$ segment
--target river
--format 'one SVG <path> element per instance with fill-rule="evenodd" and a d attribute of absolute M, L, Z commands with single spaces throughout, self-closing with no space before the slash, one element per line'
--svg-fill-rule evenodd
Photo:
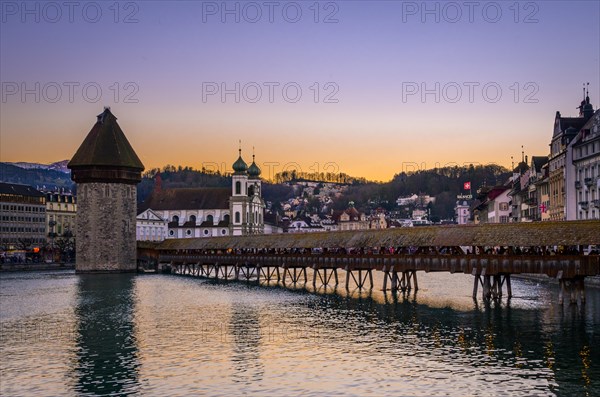
<path fill-rule="evenodd" d="M 487 304 L 472 301 L 472 276 L 418 273 L 420 289 L 416 295 L 387 295 L 376 289 L 372 293 L 319 288 L 314 294 L 311 287 L 288 288 L 240 282 L 225 282 L 171 275 L 77 275 L 72 271 L 1 273 L 0 277 L 0 395 L 7 396 L 105 395 L 316 396 L 600 396 L 600 290 L 588 287 L 586 306 L 557 305 L 557 284 L 513 278 L 513 300 Z M 376 286 L 382 285 L 378 274 Z"/>

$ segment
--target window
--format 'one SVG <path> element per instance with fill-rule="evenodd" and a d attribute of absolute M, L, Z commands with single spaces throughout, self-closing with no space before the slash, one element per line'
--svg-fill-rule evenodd
<path fill-rule="evenodd" d="M 221 232 L 222 235 L 226 235 L 227 233 L 226 229 L 222 229 Z"/>
<path fill-rule="evenodd" d="M 189 236 L 193 235 L 192 234 L 192 231 L 189 229 L 186 230 L 186 235 Z"/>
<path fill-rule="evenodd" d="M 238 224 L 240 223 L 240 212 L 235 212 L 235 223 Z"/>
<path fill-rule="evenodd" d="M 212 225 L 214 224 L 214 220 L 213 215 L 208 215 L 206 219 L 206 221 L 210 223 Z"/>
<path fill-rule="evenodd" d="M 206 237 L 209 233 L 209 230 L 208 229 L 204 229 L 203 233 Z"/>
<path fill-rule="evenodd" d="M 172 218 L 172 222 L 176 222 L 178 225 L 179 221 L 179 217 L 176 215 L 175 214 Z"/>
<path fill-rule="evenodd" d="M 191 215 L 189 218 L 189 221 L 195 225 L 196 223 L 196 217 L 195 215 Z"/>
<path fill-rule="evenodd" d="M 169 236 L 174 236 L 174 231 L 173 230 L 169 230 Z"/>
<path fill-rule="evenodd" d="M 240 195 L 241 193 L 241 183 L 240 181 L 236 181 L 235 186 L 235 193 L 236 195 Z"/>

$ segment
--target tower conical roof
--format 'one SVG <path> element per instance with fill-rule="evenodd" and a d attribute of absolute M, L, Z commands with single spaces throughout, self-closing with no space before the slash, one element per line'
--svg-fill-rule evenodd
<path fill-rule="evenodd" d="M 127 139 L 117 122 L 117 118 L 112 114 L 109 108 L 105 108 L 103 112 L 97 116 L 97 121 L 94 125 L 77 151 L 68 164 L 68 168 L 74 169 L 78 169 L 97 166 L 104 167 L 133 169 L 142 171 L 144 166 Z"/>

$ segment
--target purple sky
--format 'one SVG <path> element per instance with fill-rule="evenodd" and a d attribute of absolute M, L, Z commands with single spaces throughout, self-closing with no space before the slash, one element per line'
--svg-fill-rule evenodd
<path fill-rule="evenodd" d="M 584 82 L 590 82 L 590 96 L 595 108 L 600 104 L 600 1 L 489 2 L 315 1 L 283 2 L 248 2 L 152 1 L 116 3 L 112 2 L 74 2 L 72 19 L 64 2 L 1 2 L 0 68 L 2 84 L 0 160 L 53 162 L 71 157 L 104 107 L 109 105 L 147 168 L 169 164 L 229 168 L 236 156 L 239 138 L 248 161 L 255 145 L 258 162 L 271 173 L 300 166 L 303 171 L 343 171 L 353 175 L 386 181 L 399 171 L 462 162 L 510 164 L 510 155 L 519 158 L 522 144 L 527 155 L 547 155 L 555 111 L 576 116 Z M 233 13 L 222 15 L 224 3 Z M 221 88 L 233 91 L 222 98 Z M 73 88 L 73 98 L 69 98 L 69 83 Z M 422 98 L 422 88 L 432 91 Z M 96 88 L 102 91 L 96 103 Z M 273 4 L 272 23 L 268 11 Z M 257 99 L 257 86 L 263 95 Z M 503 93 L 495 99 L 498 87 Z"/>

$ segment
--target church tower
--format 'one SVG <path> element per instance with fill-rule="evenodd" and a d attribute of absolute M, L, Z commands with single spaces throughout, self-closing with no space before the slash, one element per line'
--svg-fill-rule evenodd
<path fill-rule="evenodd" d="M 76 222 L 76 272 L 81 273 L 135 272 L 137 268 L 136 259 L 136 215 L 137 195 L 136 186 L 141 180 L 141 176 L 144 166 L 131 146 L 117 122 L 117 118 L 111 113 L 110 108 L 105 108 L 102 114 L 97 116 L 97 121 L 67 166 L 71 171 L 71 177 L 77 186 L 78 208 Z"/>
<path fill-rule="evenodd" d="M 241 148 L 240 146 L 238 159 L 234 163 L 232 167 L 234 172 L 232 176 L 232 194 L 230 200 L 230 207 L 231 221 L 230 234 L 236 236 L 248 234 L 248 220 L 249 216 L 248 207 L 248 167 L 241 155 Z"/>
<path fill-rule="evenodd" d="M 262 172 L 255 162 L 255 157 L 253 153 L 253 161 L 248 170 L 248 179 L 249 189 L 248 193 L 249 201 L 249 209 L 250 217 L 249 221 L 250 225 L 249 230 L 250 234 L 264 234 L 264 212 L 265 204 L 262 198 L 260 174 Z"/>

